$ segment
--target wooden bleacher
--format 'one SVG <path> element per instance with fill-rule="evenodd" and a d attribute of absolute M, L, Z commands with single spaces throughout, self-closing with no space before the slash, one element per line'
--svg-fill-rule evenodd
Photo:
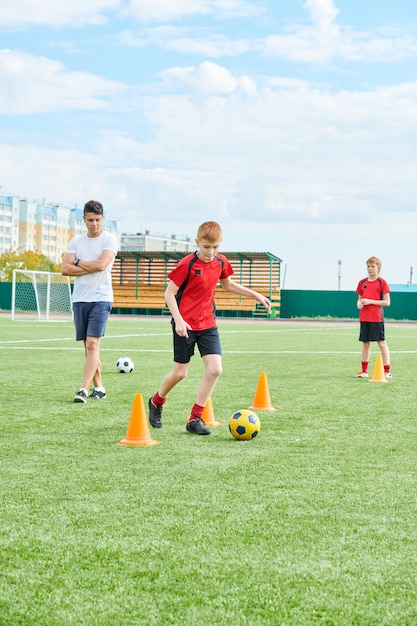
<path fill-rule="evenodd" d="M 185 254 L 181 252 L 132 252 L 124 251 L 117 254 L 112 271 L 112 277 L 114 296 L 113 313 L 142 314 L 157 314 L 161 315 L 169 313 L 164 300 L 164 294 L 168 281 L 167 276 Z M 269 253 L 224 252 L 234 270 L 233 280 L 262 293 L 272 301 L 273 309 L 269 315 L 256 301 L 224 290 L 219 283 L 215 296 L 217 315 L 221 317 L 229 316 L 240 317 L 278 317 L 280 308 L 280 290 L 279 285 L 281 260 Z"/>

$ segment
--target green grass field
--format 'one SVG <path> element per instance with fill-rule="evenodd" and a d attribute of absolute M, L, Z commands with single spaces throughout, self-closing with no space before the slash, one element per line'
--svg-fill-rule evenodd
<path fill-rule="evenodd" d="M 143 393 L 145 404 L 173 363 L 169 319 L 111 318 L 102 346 L 103 373 L 109 398 L 81 405 L 71 402 L 81 380 L 83 349 L 74 339 L 73 323 L 15 322 L 0 316 L 1 426 L 0 624 L 13 626 L 242 625 L 413 625 L 417 623 L 417 435 L 416 382 L 417 328 L 413 325 L 387 324 L 387 339 L 391 349 L 393 380 L 388 383 L 373 383 L 353 377 L 360 367 L 359 325 L 352 323 L 289 323 L 278 321 L 220 321 L 224 371 L 212 397 L 215 418 L 222 423 L 209 437 L 196 437 L 185 432 L 185 425 L 203 369 L 199 356 L 194 357 L 188 378 L 172 392 L 165 407 L 163 429 L 150 434 L 162 444 L 149 447 L 127 447 L 116 445 L 126 434 L 135 394 Z M 258 412 L 263 428 L 254 441 L 240 442 L 231 438 L 227 425 L 230 414 L 253 403 L 260 373 L 266 372 L 271 400 L 277 412 Z M 136 371 L 127 375 L 117 374 L 115 361 L 125 354 L 134 359 Z M 373 346 L 371 372 L 379 349 Z"/>

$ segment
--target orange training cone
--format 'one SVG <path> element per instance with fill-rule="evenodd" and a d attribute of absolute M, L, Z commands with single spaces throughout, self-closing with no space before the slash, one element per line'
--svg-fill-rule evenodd
<path fill-rule="evenodd" d="M 372 376 L 370 380 L 370 382 L 384 382 L 384 383 L 388 382 L 385 377 L 385 374 L 383 365 L 382 356 L 381 355 L 377 355 L 375 365 Z"/>
<path fill-rule="evenodd" d="M 205 406 L 203 411 L 202 418 L 203 421 L 206 426 L 219 426 L 222 424 L 221 423 L 215 420 L 212 402 L 211 397 L 210 397 Z"/>
<path fill-rule="evenodd" d="M 145 409 L 143 398 L 142 394 L 139 393 L 135 395 L 130 419 L 126 434 L 126 438 L 120 441 L 117 445 L 136 446 L 150 446 L 159 444 L 161 442 L 159 441 L 151 439 Z"/>
<path fill-rule="evenodd" d="M 277 410 L 271 405 L 271 401 L 268 386 L 267 377 L 265 372 L 262 372 L 260 375 L 256 393 L 254 398 L 253 405 L 248 408 L 252 410 L 271 411 Z"/>

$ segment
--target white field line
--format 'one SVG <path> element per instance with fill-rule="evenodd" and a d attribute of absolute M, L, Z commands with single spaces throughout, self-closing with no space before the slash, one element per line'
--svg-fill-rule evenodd
<path fill-rule="evenodd" d="M 291 355 L 321 355 L 350 354 L 357 355 L 359 350 L 282 350 L 278 349 L 274 350 L 232 350 L 223 348 L 223 355 L 228 354 L 241 354 L 282 355 L 286 354 Z M 34 350 L 41 351 L 62 351 L 64 348 L 57 346 L 45 346 L 33 345 L 37 342 L 32 341 L 30 345 L 16 345 L 16 343 L 5 345 L 8 342 L 0 343 L 0 350 L 22 350 L 30 351 Z M 142 349 L 129 347 L 129 354 L 137 353 L 141 354 L 162 353 L 167 353 L 172 354 L 172 346 L 168 349 Z M 417 350 L 390 350 L 390 354 L 417 354 Z M 101 346 L 100 351 L 105 352 L 119 353 L 121 348 L 108 348 Z M 65 351 L 80 351 L 81 346 L 79 341 L 73 347 L 65 346 Z"/>
<path fill-rule="evenodd" d="M 76 342 L 74 336 L 69 337 L 10 340 L 0 341 L 0 349 L 43 350 L 63 350 L 57 344 L 61 342 L 73 342 L 73 347 L 65 346 L 65 350 L 80 350 L 81 342 Z M 343 350 L 290 350 L 286 349 L 260 350 L 231 350 L 223 347 L 223 354 L 230 354 L 318 354 L 357 354 L 359 349 L 349 351 Z M 295 327 L 289 328 L 280 328 L 269 326 L 269 327 L 233 330 L 224 328 L 220 329 L 221 338 L 227 335 L 258 334 L 272 334 L 279 339 L 279 335 L 290 333 L 311 333 L 312 328 L 299 328 Z M 108 339 L 142 338 L 147 337 L 171 337 L 173 332 L 169 331 L 148 333 L 129 333 L 105 335 L 101 348 L 101 352 L 120 352 L 119 348 L 108 348 L 105 344 Z M 345 326 L 339 325 L 332 325 L 328 326 L 316 325 L 315 333 L 332 332 L 333 337 L 342 331 L 352 332 L 354 328 L 358 329 L 358 325 L 353 323 Z M 129 348 L 129 353 L 173 353 L 171 344 L 168 349 L 134 348 Z M 417 350 L 391 350 L 391 354 L 416 354 Z M 41 346 L 42 343 L 55 344 L 45 347 Z M 414 334 L 410 338 L 414 343 L 415 339 Z M 410 328 L 410 324 L 403 326 Z"/>
<path fill-rule="evenodd" d="M 249 334 L 272 333 L 276 335 L 289 332 L 311 332 L 310 329 L 271 329 L 230 330 L 221 330 L 220 332 L 221 336 L 237 334 L 241 335 L 245 333 Z M 66 341 L 75 341 L 74 335 L 70 337 L 33 339 L 10 340 L 2 341 L 0 339 L 0 347 L 3 345 L 15 345 L 27 343 L 40 343 Z M 103 340 L 110 339 L 145 337 L 157 337 L 172 336 L 171 330 L 166 332 L 144 333 L 128 333 L 113 335 L 106 334 Z M 323 327 L 319 330 L 325 330 Z M 335 330 L 334 328 L 330 330 Z"/>

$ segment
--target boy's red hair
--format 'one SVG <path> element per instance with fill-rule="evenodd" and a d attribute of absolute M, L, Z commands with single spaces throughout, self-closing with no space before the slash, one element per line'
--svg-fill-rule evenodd
<path fill-rule="evenodd" d="M 371 264 L 376 264 L 380 270 L 381 268 L 381 261 L 378 257 L 374 256 L 372 256 L 366 261 L 366 265 Z"/>
<path fill-rule="evenodd" d="M 221 241 L 222 237 L 222 231 L 221 226 L 216 222 L 212 221 L 208 221 L 201 224 L 198 229 L 197 234 L 197 240 L 204 239 L 212 243 Z"/>

